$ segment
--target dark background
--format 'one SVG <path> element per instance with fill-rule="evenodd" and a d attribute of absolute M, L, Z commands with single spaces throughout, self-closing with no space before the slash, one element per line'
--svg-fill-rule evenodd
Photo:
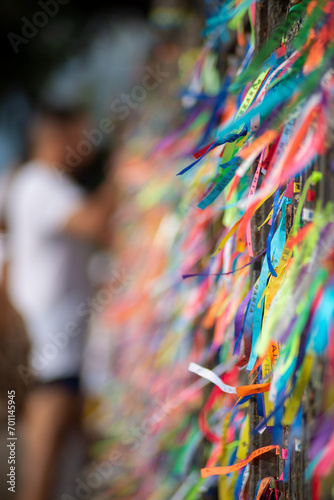
<path fill-rule="evenodd" d="M 49 17 L 48 23 L 26 44 L 22 43 L 18 46 L 19 52 L 16 54 L 8 37 L 9 32 L 21 36 L 24 23 L 22 16 L 32 22 L 35 12 L 43 10 L 37 1 L 15 0 L 6 0 L 0 4 L 0 24 L 3 70 L 0 82 L 0 95 L 23 85 L 26 90 L 34 99 L 38 94 L 38 90 L 49 74 L 51 69 L 77 51 L 85 47 L 92 37 L 111 16 L 118 16 L 134 15 L 144 18 L 149 11 L 150 0 L 123 0 L 117 3 L 106 0 L 71 0 L 65 5 L 59 5 L 59 11 L 54 18 Z"/>

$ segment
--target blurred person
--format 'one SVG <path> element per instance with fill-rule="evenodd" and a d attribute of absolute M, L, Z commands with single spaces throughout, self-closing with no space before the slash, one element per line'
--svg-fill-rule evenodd
<path fill-rule="evenodd" d="M 88 260 L 95 244 L 104 241 L 113 204 L 109 178 L 89 196 L 74 178 L 92 159 L 93 154 L 77 155 L 78 144 L 84 139 L 81 130 L 90 123 L 85 114 L 78 110 L 47 107 L 42 110 L 32 124 L 30 132 L 30 160 L 17 171 L 10 182 L 6 203 L 6 217 L 9 229 L 9 248 L 10 258 L 8 278 L 8 288 L 12 301 L 24 318 L 32 346 L 29 367 L 19 366 L 19 371 L 29 388 L 23 420 L 23 470 L 21 480 L 20 500 L 47 500 L 52 497 L 52 485 L 54 480 L 58 452 L 70 427 L 79 423 L 80 409 L 80 373 L 85 334 L 90 314 L 87 306 L 90 290 L 86 269 Z M 77 157 L 75 168 L 71 154 Z"/>

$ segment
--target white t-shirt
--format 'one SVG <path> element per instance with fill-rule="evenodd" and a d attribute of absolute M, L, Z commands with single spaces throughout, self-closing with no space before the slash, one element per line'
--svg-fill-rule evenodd
<path fill-rule="evenodd" d="M 32 161 L 23 166 L 15 176 L 10 187 L 6 207 L 9 230 L 9 252 L 10 256 L 9 279 L 9 292 L 13 303 L 22 314 L 25 319 L 32 343 L 31 366 L 38 378 L 45 381 L 77 374 L 80 369 L 85 328 L 89 317 L 89 286 L 86 272 L 91 246 L 87 241 L 66 235 L 62 230 L 68 219 L 81 205 L 84 195 L 83 191 L 67 176 L 60 177 L 50 168 L 37 161 Z"/>

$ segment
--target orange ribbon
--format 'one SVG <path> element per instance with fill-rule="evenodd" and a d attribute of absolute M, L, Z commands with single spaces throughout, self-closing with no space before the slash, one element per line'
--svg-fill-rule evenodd
<path fill-rule="evenodd" d="M 256 384 L 237 387 L 236 388 L 236 392 L 238 397 L 243 397 L 257 393 L 259 393 L 268 392 L 270 388 L 270 383 L 263 383 L 259 384 Z"/>
<path fill-rule="evenodd" d="M 277 454 L 279 454 L 279 445 L 271 445 L 269 446 L 263 447 L 256 450 L 247 458 L 236 464 L 230 465 L 231 466 L 205 468 L 201 469 L 201 477 L 204 478 L 211 476 L 218 475 L 225 475 L 238 470 L 244 467 L 255 458 L 263 454 L 275 449 Z"/>

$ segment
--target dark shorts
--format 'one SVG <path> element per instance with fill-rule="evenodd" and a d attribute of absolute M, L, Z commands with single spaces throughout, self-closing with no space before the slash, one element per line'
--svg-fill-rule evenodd
<path fill-rule="evenodd" d="M 74 394 L 78 394 L 80 391 L 80 377 L 77 375 L 73 376 L 72 376 L 64 378 L 60 378 L 56 379 L 46 382 L 41 382 L 37 383 L 37 386 L 50 387 L 62 387 L 66 389 Z"/>

